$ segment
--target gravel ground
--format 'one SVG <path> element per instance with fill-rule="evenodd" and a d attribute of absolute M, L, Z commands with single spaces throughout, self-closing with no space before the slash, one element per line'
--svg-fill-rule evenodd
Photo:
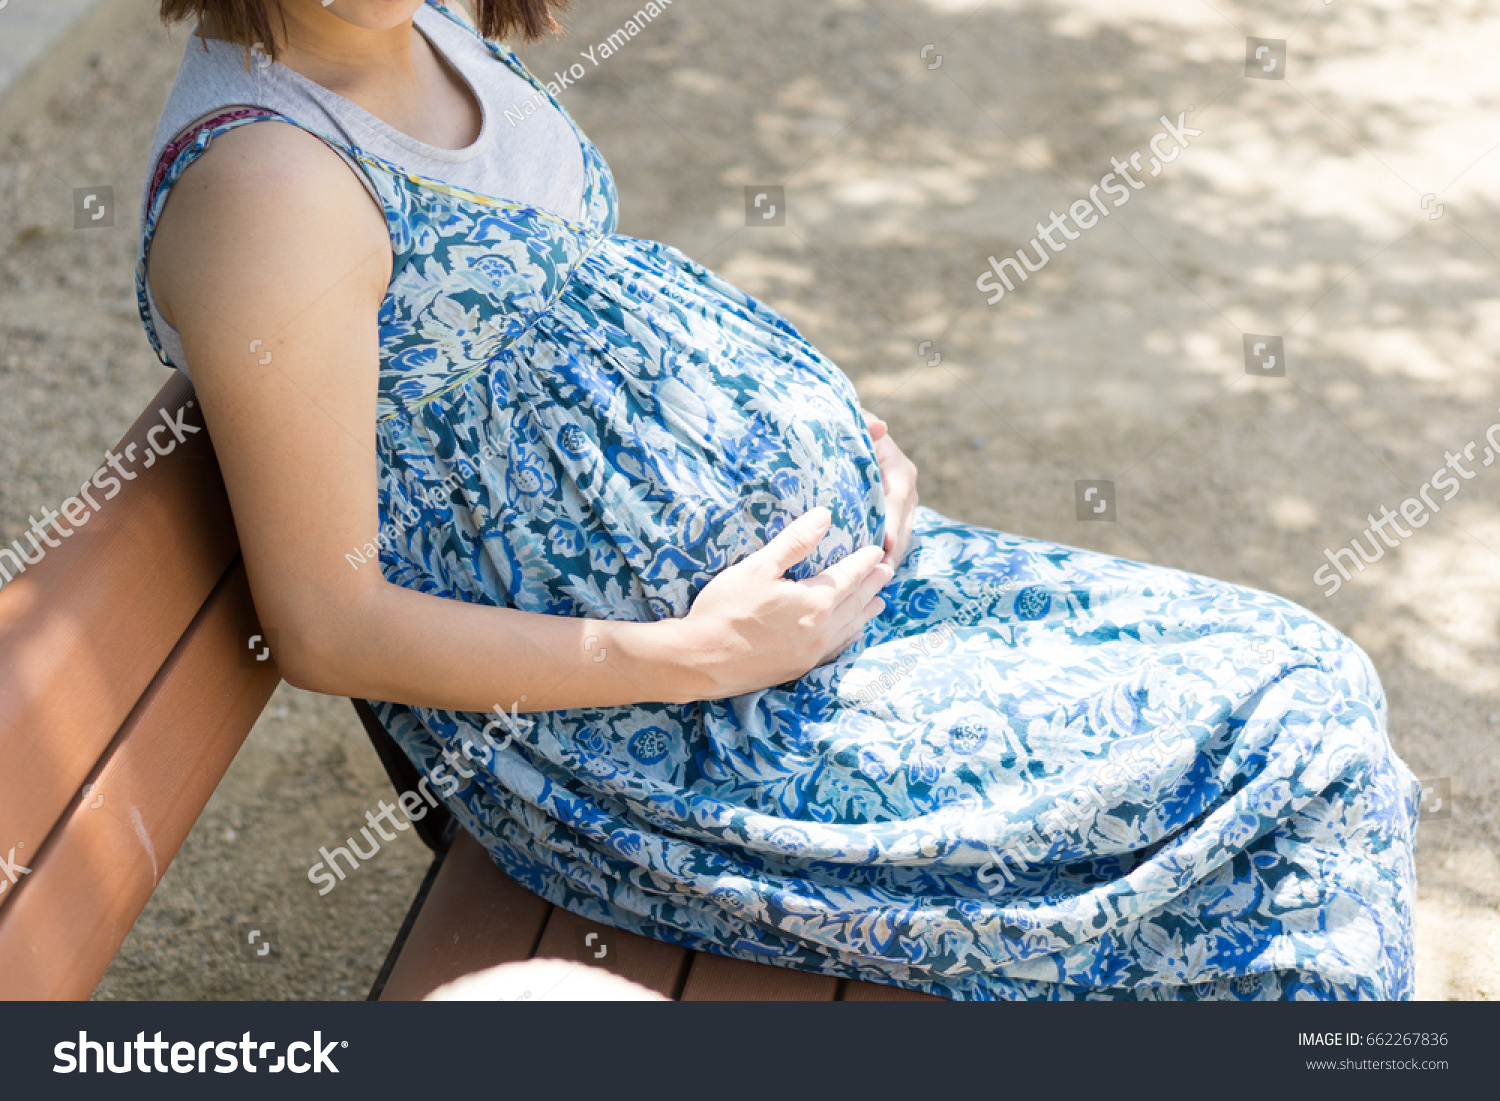
<path fill-rule="evenodd" d="M 1323 4 L 1121 0 L 824 0 L 674 0 L 666 14 L 567 89 L 563 100 L 611 161 L 622 196 L 622 232 L 672 243 L 779 308 L 845 369 L 921 469 L 923 502 L 965 520 L 1224 578 L 1291 596 L 1347 632 L 1373 656 L 1389 694 L 1393 743 L 1421 777 L 1452 782 L 1452 815 L 1423 822 L 1419 846 L 1418 995 L 1425 998 L 1500 998 L 1500 775 L 1493 746 L 1500 731 L 1500 474 L 1483 468 L 1434 519 L 1328 599 L 1312 578 L 1324 551 L 1359 536 L 1368 514 L 1412 496 L 1451 453 L 1481 438 L 1497 417 L 1500 242 L 1500 122 L 1500 13 L 1479 2 Z M 115 42 L 0 155 L 0 534 L 18 535 L 31 511 L 58 504 L 88 474 L 165 379 L 136 321 L 132 276 L 144 155 L 185 39 L 144 23 Z M 324 899 L 304 878 L 318 847 L 346 837 L 390 788 L 347 703 L 280 688 L 99 989 L 95 998 L 362 998 L 427 864 L 409 833 Z M 975 278 L 1088 188 L 1190 106 L 1196 135 L 1175 163 L 994 307 L 975 290 Z M 535 72 L 560 70 L 623 24 L 640 3 L 576 0 L 570 36 L 525 51 Z M 113 229 L 73 230 L 73 188 L 112 185 L 119 203 Z M 1283 334 L 1286 377 L 1247 377 L 1242 334 Z M 1079 522 L 1072 482 L 1091 477 L 1115 482 L 1116 522 Z M 1246 35 L 1287 40 L 1281 80 L 1245 77 Z M 784 227 L 746 227 L 744 187 L 783 187 Z M 237 955 L 234 926 L 249 919 L 276 929 L 278 956 L 256 964 Z"/>

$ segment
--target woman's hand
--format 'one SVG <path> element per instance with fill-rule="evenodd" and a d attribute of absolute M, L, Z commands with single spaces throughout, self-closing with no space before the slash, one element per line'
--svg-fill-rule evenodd
<path fill-rule="evenodd" d="M 886 606 L 877 593 L 895 574 L 877 546 L 860 549 L 812 578 L 796 581 L 784 578 L 785 571 L 811 554 L 827 531 L 832 517 L 828 509 L 819 507 L 798 518 L 762 548 L 720 573 L 702 589 L 685 618 L 663 622 L 673 624 L 692 700 L 724 698 L 788 682 L 837 657 Z"/>
<path fill-rule="evenodd" d="M 919 502 L 916 487 L 917 469 L 890 437 L 886 423 L 868 411 L 861 409 L 873 442 L 886 492 L 886 509 L 885 562 L 894 569 L 899 566 L 907 551 L 912 533 L 915 510 Z"/>

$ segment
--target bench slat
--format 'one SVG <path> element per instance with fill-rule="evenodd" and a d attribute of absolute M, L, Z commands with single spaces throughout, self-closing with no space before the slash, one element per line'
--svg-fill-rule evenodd
<path fill-rule="evenodd" d="M 859 980 L 847 980 L 840 999 L 846 1001 L 943 1001 L 943 999 L 918 991 L 898 987 L 886 986 Z"/>
<path fill-rule="evenodd" d="M 0 855 L 19 843 L 23 852 L 37 852 L 237 554 L 237 539 L 226 495 L 206 432 L 190 435 L 147 469 L 143 464 L 152 429 L 163 447 L 175 438 L 164 427 L 160 409 L 175 417 L 194 396 L 190 384 L 176 372 L 114 450 L 134 477 L 109 501 L 98 487 L 90 487 L 99 508 L 67 538 L 48 532 L 59 545 L 0 590 L 0 783 Z M 202 424 L 195 405 L 187 411 L 187 424 Z M 9 904 L 14 891 L 0 892 L 0 913 Z M 134 444 L 134 463 L 122 459 Z"/>
<path fill-rule="evenodd" d="M 583 963 L 611 972 L 670 998 L 674 996 L 691 954 L 687 949 L 593 922 L 555 906 L 535 953 L 535 958 L 551 958 Z M 589 933 L 599 934 L 593 945 L 585 944 Z"/>
<path fill-rule="evenodd" d="M 680 1001 L 831 1001 L 836 999 L 839 980 L 832 976 L 816 974 L 700 952 L 695 954 Z"/>
<path fill-rule="evenodd" d="M 83 999 L 92 993 L 279 682 L 274 665 L 254 666 L 241 659 L 243 641 L 258 628 L 243 565 L 236 560 L 122 727 L 94 777 L 90 797 L 77 800 L 36 856 L 31 874 L 11 889 L 12 900 L 0 913 L 0 999 Z"/>
<path fill-rule="evenodd" d="M 419 1000 L 445 983 L 496 964 L 530 959 L 552 908 L 548 902 L 517 884 L 496 867 L 486 850 L 465 830 L 456 837 L 381 994 L 381 1000 Z"/>

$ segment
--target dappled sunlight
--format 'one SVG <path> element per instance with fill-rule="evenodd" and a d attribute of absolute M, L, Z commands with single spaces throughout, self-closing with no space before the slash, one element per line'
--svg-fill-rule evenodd
<path fill-rule="evenodd" d="M 1288 74 L 1301 90 L 1361 139 L 1394 172 L 1420 191 L 1442 191 L 1500 136 L 1493 110 L 1500 101 L 1500 71 L 1494 64 L 1494 42 L 1488 22 L 1494 17 L 1492 6 L 1474 0 L 1456 4 L 1403 4 L 1362 12 L 1363 4 L 1339 4 L 1327 19 L 1304 22 L 1310 55 L 1305 75 Z M 1371 56 L 1379 56 L 1380 80 L 1370 80 Z M 1473 75 L 1460 85 L 1450 79 L 1455 71 Z M 1489 109 L 1486 115 L 1473 113 L 1475 105 Z M 1402 42 L 1401 49 L 1390 49 L 1393 40 Z"/>
<path fill-rule="evenodd" d="M 1444 342 L 1441 336 L 1409 328 L 1393 328 L 1331 334 L 1323 341 L 1326 347 L 1364 363 L 1374 373 L 1385 375 L 1397 374 L 1425 382 L 1447 382 L 1455 378 L 1457 366 L 1467 359 L 1469 365 L 1482 368 L 1492 364 L 1483 350 L 1456 336 Z M 1444 350 L 1433 346 L 1440 342 L 1452 345 Z"/>
<path fill-rule="evenodd" d="M 1500 519 L 1479 509 L 1455 508 L 1446 518 L 1436 518 L 1428 528 L 1417 530 L 1355 583 L 1375 585 L 1378 597 L 1360 627 L 1362 635 L 1398 653 L 1424 672 L 1466 693 L 1500 693 Z"/>
<path fill-rule="evenodd" d="M 817 274 L 806 264 L 789 261 L 783 258 L 748 254 L 735 257 L 720 267 L 720 274 L 730 281 L 753 295 L 763 295 L 773 286 L 805 287 L 812 283 Z"/>
<path fill-rule="evenodd" d="M 1416 929 L 1417 999 L 1500 999 L 1500 910 L 1492 901 L 1500 895 L 1500 853 L 1488 846 L 1457 845 L 1435 862 L 1429 875 L 1419 880 Z M 1473 814 L 1482 808 L 1461 778 L 1454 781 L 1455 815 Z M 1449 820 L 1433 820 L 1419 826 L 1419 840 L 1438 839 L 1452 826 Z"/>
<path fill-rule="evenodd" d="M 1318 517 L 1316 507 L 1308 500 L 1295 496 L 1280 496 L 1272 502 L 1269 511 L 1272 522 L 1285 531 L 1299 532 L 1311 529 L 1317 523 Z"/>
<path fill-rule="evenodd" d="M 1500 997 L 1500 986 L 1495 979 L 1500 973 L 1500 914 L 1490 907 L 1468 903 L 1445 894 L 1429 898 L 1419 898 L 1416 905 L 1416 1000 L 1493 1000 Z"/>
<path fill-rule="evenodd" d="M 1048 6 L 1050 16 L 1049 29 L 1058 36 L 1083 37 L 1097 33 L 1101 28 L 1110 28 L 1125 33 L 1139 33 L 1145 26 L 1164 25 L 1194 30 L 1228 28 L 1221 16 L 1200 0 L 1063 0 Z M 974 0 L 921 0 L 921 5 L 941 11 L 968 14 L 981 7 L 1002 11 L 1022 11 L 1036 7 L 1028 0 L 994 0 L 982 4 Z M 1233 11 L 1233 5 L 1226 5 L 1223 10 Z"/>
<path fill-rule="evenodd" d="M 858 389 L 862 398 L 877 399 L 899 395 L 905 400 L 962 393 L 964 383 L 971 381 L 975 375 L 972 369 L 956 365 L 951 366 L 944 364 L 936 368 L 915 367 L 908 370 L 882 373 L 872 372 L 862 375 L 858 383 Z"/>

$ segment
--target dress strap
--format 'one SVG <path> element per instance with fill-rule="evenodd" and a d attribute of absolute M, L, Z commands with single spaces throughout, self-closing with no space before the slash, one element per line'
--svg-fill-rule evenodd
<path fill-rule="evenodd" d="M 277 117 L 276 113 L 266 108 L 242 106 L 223 109 L 188 126 L 173 140 L 164 147 L 156 166 L 148 189 L 146 206 L 148 210 L 154 206 L 157 195 L 171 167 L 184 150 L 195 141 L 204 130 L 213 131 L 231 122 L 249 118 L 262 119 Z"/>

